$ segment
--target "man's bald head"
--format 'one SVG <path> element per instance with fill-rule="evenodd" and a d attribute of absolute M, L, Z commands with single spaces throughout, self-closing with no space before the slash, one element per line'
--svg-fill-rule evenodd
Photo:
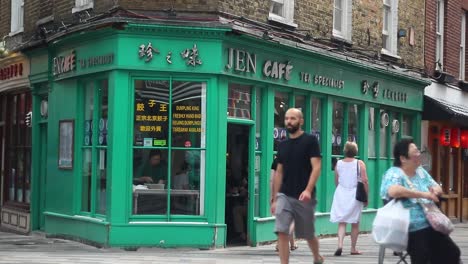
<path fill-rule="evenodd" d="M 304 121 L 303 119 L 303 115 L 301 110 L 296 108 L 291 108 L 286 111 L 284 120 L 286 128 L 293 138 L 296 133 L 297 132 L 302 133 L 301 126 L 302 126 Z"/>
<path fill-rule="evenodd" d="M 286 115 L 288 115 L 288 113 L 296 116 L 297 118 L 302 119 L 303 119 L 303 114 L 301 110 L 297 108 L 291 108 L 287 110 Z"/>

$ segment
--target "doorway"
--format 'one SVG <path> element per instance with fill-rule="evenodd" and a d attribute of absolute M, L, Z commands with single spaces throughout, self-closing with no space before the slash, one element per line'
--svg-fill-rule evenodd
<path fill-rule="evenodd" d="M 244 245 L 248 244 L 248 223 L 247 219 L 248 213 L 249 195 L 248 191 L 249 177 L 249 138 L 250 128 L 248 125 L 228 124 L 227 133 L 226 173 L 226 189 L 225 220 L 227 228 L 227 245 Z"/>

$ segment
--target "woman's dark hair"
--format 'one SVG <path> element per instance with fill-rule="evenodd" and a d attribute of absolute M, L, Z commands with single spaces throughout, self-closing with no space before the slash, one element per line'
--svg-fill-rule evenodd
<path fill-rule="evenodd" d="M 149 156 L 148 157 L 150 158 L 154 156 L 161 156 L 159 157 L 163 156 L 161 154 L 161 150 L 157 149 L 153 149 L 149 152 Z"/>
<path fill-rule="evenodd" d="M 393 151 L 394 162 L 393 163 L 394 166 L 401 167 L 402 164 L 401 163 L 400 157 L 403 156 L 407 158 L 408 158 L 409 145 L 413 143 L 414 143 L 412 139 L 406 138 L 407 139 L 402 139 L 398 142 L 395 145 Z"/>

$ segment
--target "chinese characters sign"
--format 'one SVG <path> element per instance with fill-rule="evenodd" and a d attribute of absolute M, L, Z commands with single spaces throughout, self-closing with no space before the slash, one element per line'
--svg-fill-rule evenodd
<path fill-rule="evenodd" d="M 198 49 L 195 43 L 192 48 L 187 48 L 180 52 L 181 58 L 186 61 L 186 65 L 189 65 L 194 67 L 198 65 L 202 65 L 202 62 L 200 58 Z M 151 62 L 153 58 L 153 54 L 158 54 L 161 52 L 150 42 L 147 44 L 140 44 L 138 51 L 138 55 L 140 59 L 144 59 L 145 62 Z M 172 51 L 169 51 L 165 57 L 165 59 L 168 64 L 172 64 Z"/>
<path fill-rule="evenodd" d="M 137 146 L 144 146 L 148 147 L 155 146 L 167 146 L 168 142 L 167 141 L 169 107 L 168 103 L 169 87 L 169 83 L 166 81 L 136 81 L 135 93 L 134 126 L 134 144 Z"/>

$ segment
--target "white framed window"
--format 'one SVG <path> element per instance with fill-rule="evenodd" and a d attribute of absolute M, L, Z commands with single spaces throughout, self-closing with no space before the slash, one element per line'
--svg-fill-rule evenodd
<path fill-rule="evenodd" d="M 435 60 L 436 64 L 436 70 L 442 70 L 443 68 L 443 56 L 444 28 L 444 9 L 445 9 L 444 5 L 444 0 L 438 0 L 437 3 L 437 7 L 436 28 L 436 56 Z"/>
<path fill-rule="evenodd" d="M 382 54 L 389 55 L 389 56 L 398 57 L 397 52 L 397 41 L 398 19 L 398 0 L 383 0 L 383 17 L 382 40 Z"/>
<path fill-rule="evenodd" d="M 294 0 L 271 0 L 269 15 L 269 20 L 270 20 L 288 25 L 293 27 L 297 27 L 297 24 L 294 23 Z"/>
<path fill-rule="evenodd" d="M 460 80 L 464 80 L 465 78 L 465 69 L 466 47 L 466 13 L 467 12 L 463 13 L 461 23 L 461 33 L 460 52 L 460 61 L 459 78 Z"/>
<path fill-rule="evenodd" d="M 94 8 L 94 1 L 92 0 L 75 0 L 75 7 L 72 9 L 72 13 L 80 12 L 81 11 Z"/>
<path fill-rule="evenodd" d="M 24 0 L 12 0 L 11 3 L 11 31 L 10 35 L 13 35 L 24 31 Z"/>
<path fill-rule="evenodd" d="M 352 0 L 334 0 L 333 26 L 333 36 L 347 40 L 351 42 L 352 34 Z"/>

